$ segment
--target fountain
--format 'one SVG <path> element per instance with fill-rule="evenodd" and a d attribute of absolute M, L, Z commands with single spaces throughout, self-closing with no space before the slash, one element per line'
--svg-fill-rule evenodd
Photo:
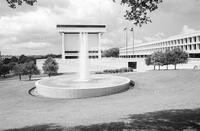
<path fill-rule="evenodd" d="M 79 54 L 79 70 L 78 75 L 64 75 L 47 78 L 42 79 L 36 82 L 35 84 L 37 93 L 42 96 L 52 98 L 81 98 L 96 97 L 100 96 L 109 95 L 122 92 L 128 89 L 129 89 L 129 84 L 130 80 L 127 78 L 118 76 L 101 74 L 95 74 L 91 75 L 89 72 L 88 65 L 88 37 L 89 33 L 97 34 L 98 35 L 103 32 L 105 32 L 105 25 L 58 25 L 57 27 L 59 31 L 62 35 L 62 48 L 63 46 L 62 55 L 62 59 L 65 60 L 65 46 L 64 37 L 65 33 L 70 33 L 79 34 L 79 43 L 80 47 Z M 97 47 L 100 47 L 100 38 L 98 41 L 99 46 Z M 99 59 L 101 58 L 100 53 L 98 53 L 99 55 Z"/>

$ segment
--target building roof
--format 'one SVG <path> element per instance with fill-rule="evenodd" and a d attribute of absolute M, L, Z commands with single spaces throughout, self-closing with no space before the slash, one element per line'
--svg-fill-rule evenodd
<path fill-rule="evenodd" d="M 69 33 L 67 34 L 74 33 L 86 32 L 89 33 L 96 33 L 94 34 L 98 33 L 102 33 L 106 32 L 106 25 L 101 25 L 102 24 L 98 25 L 57 25 L 57 30 L 61 33 Z"/>
<path fill-rule="evenodd" d="M 64 28 L 62 27 L 67 28 L 67 27 L 74 28 L 104 28 L 107 26 L 105 25 L 57 25 L 57 28 Z"/>

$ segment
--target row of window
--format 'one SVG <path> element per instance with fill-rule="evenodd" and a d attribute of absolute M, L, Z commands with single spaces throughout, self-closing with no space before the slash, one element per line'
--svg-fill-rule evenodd
<path fill-rule="evenodd" d="M 135 52 L 139 52 L 150 51 L 154 51 L 152 52 L 157 51 L 162 51 L 168 49 L 172 49 L 179 48 L 186 51 L 191 50 L 200 50 L 200 44 L 195 44 L 191 45 L 184 45 L 180 46 L 168 47 L 157 48 L 151 49 L 137 50 L 135 50 Z"/>
<path fill-rule="evenodd" d="M 148 48 L 149 47 L 150 48 L 160 46 L 168 46 L 180 44 L 184 44 L 196 42 L 200 42 L 200 36 L 193 36 L 195 37 L 190 37 L 174 40 L 166 41 L 158 43 L 149 44 L 149 45 L 138 46 L 134 47 L 135 49 Z M 120 49 L 122 50 L 126 50 L 125 47 L 124 49 Z M 132 49 L 130 47 L 126 49 Z"/>
<path fill-rule="evenodd" d="M 166 47 L 157 48 L 151 49 L 137 50 L 135 50 L 134 53 L 139 53 L 148 52 L 163 51 L 167 49 L 169 50 L 177 48 L 181 48 L 179 49 L 186 51 L 196 50 L 200 50 L 200 44 L 194 44 L 192 45 L 184 45 L 180 46 Z M 121 51 L 120 54 L 132 54 L 133 52 L 134 51 L 129 51 L 125 52 L 126 51 Z"/>

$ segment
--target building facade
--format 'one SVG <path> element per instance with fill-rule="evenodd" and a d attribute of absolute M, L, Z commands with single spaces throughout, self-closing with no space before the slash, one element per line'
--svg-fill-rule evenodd
<path fill-rule="evenodd" d="M 177 48 L 179 48 L 184 51 L 188 53 L 190 58 L 200 58 L 200 32 L 198 32 L 194 33 L 185 35 L 179 35 L 175 36 L 165 39 L 157 41 L 147 43 L 139 44 L 134 46 L 130 46 L 126 48 L 120 48 L 120 50 L 119 57 L 124 58 L 130 58 L 141 57 L 145 57 L 157 51 L 162 51 L 171 50 Z"/>
<path fill-rule="evenodd" d="M 106 32 L 106 25 L 57 25 L 57 29 L 60 34 L 61 34 L 62 40 L 62 59 L 75 59 L 79 57 L 83 49 L 87 52 L 87 56 L 91 58 L 101 58 L 101 52 L 102 54 L 101 47 L 101 38 L 102 34 Z M 97 50 L 91 50 L 92 47 L 97 47 Z"/>

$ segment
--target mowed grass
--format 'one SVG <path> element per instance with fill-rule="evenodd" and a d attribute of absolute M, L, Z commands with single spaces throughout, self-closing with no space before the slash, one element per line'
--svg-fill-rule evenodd
<path fill-rule="evenodd" d="M 168 71 L 153 71 L 142 73 L 134 73 L 120 74 L 120 76 L 128 77 L 136 82 L 136 86 L 134 88 L 122 93 L 108 96 L 84 99 L 67 100 L 63 99 L 51 99 L 39 97 L 33 97 L 28 94 L 28 90 L 34 87 L 34 81 L 20 81 L 17 79 L 0 80 L 0 129 L 9 130 L 47 130 L 78 130 L 82 131 L 87 130 L 138 130 L 142 129 L 145 130 L 173 130 L 194 129 L 199 130 L 200 114 L 200 71 L 188 70 L 170 70 Z"/>

